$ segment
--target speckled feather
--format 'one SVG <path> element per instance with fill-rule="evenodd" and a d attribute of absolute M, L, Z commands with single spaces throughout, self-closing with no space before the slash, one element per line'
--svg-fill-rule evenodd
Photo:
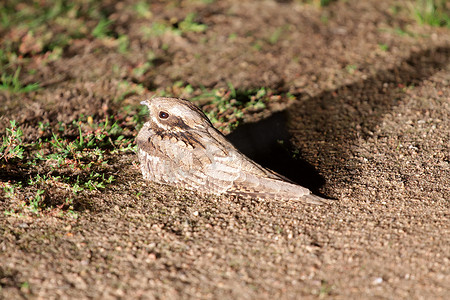
<path fill-rule="evenodd" d="M 284 200 L 297 200 L 314 204 L 322 204 L 330 201 L 312 194 L 308 189 L 293 183 L 279 174 L 262 167 L 241 153 L 218 131 L 214 128 L 209 120 L 199 108 L 190 102 L 182 99 L 160 97 L 141 102 L 149 108 L 150 117 L 137 136 L 138 154 L 142 173 L 145 179 L 163 184 L 167 184 L 200 192 L 219 195 L 224 193 L 234 195 L 265 199 Z M 167 118 L 161 118 L 161 113 L 167 114 Z"/>

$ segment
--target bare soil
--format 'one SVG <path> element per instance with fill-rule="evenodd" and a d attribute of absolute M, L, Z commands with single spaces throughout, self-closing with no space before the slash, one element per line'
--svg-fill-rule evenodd
<path fill-rule="evenodd" d="M 130 36 L 129 54 L 121 54 L 105 40 L 77 40 L 66 49 L 62 58 L 42 66 L 32 79 L 45 83 L 42 91 L 18 95 L 0 94 L 2 132 L 8 121 L 14 119 L 24 128 L 25 139 L 32 140 L 38 136 L 37 122 L 70 123 L 82 114 L 94 116 L 94 121 L 107 114 L 123 113 L 122 108 L 170 87 L 178 80 L 196 87 L 219 88 L 231 83 L 236 89 L 267 87 L 279 93 L 291 93 L 295 100 L 282 100 L 269 105 L 265 115 L 247 116 L 245 123 L 228 136 L 245 151 L 261 163 L 336 201 L 329 206 L 312 206 L 291 202 L 264 202 L 237 198 L 205 196 L 147 182 L 141 178 L 134 154 L 119 154 L 110 156 L 110 172 L 117 180 L 102 190 L 94 192 L 77 207 L 78 219 L 71 219 L 45 214 L 24 217 L 0 215 L 0 299 L 65 299 L 177 299 L 181 298 L 262 299 L 334 298 L 339 299 L 446 299 L 450 293 L 450 35 L 449 29 L 418 25 L 405 11 L 394 13 L 395 1 L 336 1 L 323 9 L 293 1 L 241 1 L 228 0 L 207 4 L 200 1 L 157 2 L 151 5 L 152 18 L 136 19 L 120 4 L 106 3 L 116 32 Z M 196 21 L 209 27 L 202 33 L 168 34 L 143 40 L 139 28 L 156 20 L 181 20 L 189 12 L 196 12 Z M 117 83 L 124 78 L 145 85 L 144 95 L 132 95 L 121 101 L 112 101 L 120 91 Z M 150 50 L 155 54 L 154 66 L 143 76 L 134 78 L 129 71 L 145 60 Z M 10 199 L 0 195 L 0 211 L 11 207 Z M 282 146 L 276 140 L 285 140 Z"/>

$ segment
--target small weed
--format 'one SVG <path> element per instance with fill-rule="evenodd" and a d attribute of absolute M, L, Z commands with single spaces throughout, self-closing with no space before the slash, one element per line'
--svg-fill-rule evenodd
<path fill-rule="evenodd" d="M 153 22 L 151 26 L 150 27 L 144 26 L 141 30 L 145 37 L 156 37 L 161 36 L 165 33 L 171 30 L 174 34 L 179 35 L 179 31 L 172 30 L 172 27 L 163 23 L 157 22 Z"/>
<path fill-rule="evenodd" d="M 152 15 L 149 5 L 146 1 L 141 1 L 134 5 L 134 9 L 140 17 L 142 17 L 147 19 L 151 17 Z"/>
<path fill-rule="evenodd" d="M 13 159 L 23 159 L 24 148 L 22 143 L 22 139 L 23 133 L 20 127 L 17 127 L 15 120 L 10 121 L 10 128 L 7 128 L 5 136 L 3 136 L 3 140 L 0 149 L 0 161 L 3 159 L 7 161 Z"/>
<path fill-rule="evenodd" d="M 316 6 L 319 7 L 323 7 L 327 6 L 337 0 L 297 0 L 297 2 L 304 3 L 311 3 Z"/>
<path fill-rule="evenodd" d="M 349 64 L 351 65 L 348 65 L 345 67 L 346 71 L 350 74 L 354 74 L 358 67 L 356 66 L 358 65 Z"/>
<path fill-rule="evenodd" d="M 189 32 L 193 32 L 198 33 L 203 32 L 207 29 L 207 25 L 194 22 L 196 15 L 193 13 L 189 13 L 185 18 L 185 19 L 177 23 L 171 24 L 160 22 L 156 22 L 152 23 L 151 27 L 143 27 L 142 31 L 145 37 L 150 37 L 160 36 L 168 32 L 178 36 Z"/>
<path fill-rule="evenodd" d="M 80 216 L 79 215 L 78 213 L 74 211 L 72 206 L 69 206 L 69 209 L 67 210 L 65 215 L 66 215 L 74 219 L 76 219 Z M 61 215 L 64 216 L 64 215 L 61 211 Z"/>
<path fill-rule="evenodd" d="M 146 73 L 149 71 L 152 66 L 151 62 L 147 61 L 134 68 L 132 71 L 133 76 L 137 77 L 137 78 L 141 77 Z"/>
<path fill-rule="evenodd" d="M 126 98 L 132 95 L 141 95 L 143 94 L 145 89 L 142 84 L 137 84 L 127 81 L 123 80 L 118 83 L 118 94 L 114 99 L 115 102 L 120 102 L 124 100 Z"/>
<path fill-rule="evenodd" d="M 16 196 L 17 192 L 21 187 L 21 183 L 20 183 L 1 182 L 0 183 L 0 187 L 2 187 L 5 197 L 9 198 L 13 198 Z"/>
<path fill-rule="evenodd" d="M 323 280 L 322 280 L 319 292 L 319 298 L 324 298 L 330 295 L 333 289 L 333 288 L 327 281 Z"/>
<path fill-rule="evenodd" d="M 43 199 L 42 195 L 46 191 L 38 189 L 34 197 L 30 199 L 27 209 L 31 212 L 37 215 L 38 215 L 41 208 L 41 206 Z"/>
<path fill-rule="evenodd" d="M 320 2 L 318 3 L 320 7 L 328 6 L 330 4 L 335 1 L 337 0 L 320 0 L 315 2 Z"/>
<path fill-rule="evenodd" d="M 12 93 L 26 93 L 40 89 L 39 88 L 39 83 L 35 83 L 24 85 L 20 82 L 19 77 L 21 70 L 19 66 L 16 71 L 15 70 L 14 75 L 9 75 L 5 72 L 1 75 L 1 79 L 0 90 L 6 90 Z"/>
<path fill-rule="evenodd" d="M 184 20 L 179 23 L 179 29 L 180 29 L 182 33 L 191 32 L 203 32 L 207 29 L 207 25 L 194 22 L 194 20 L 196 16 L 194 13 L 189 13 Z"/>
<path fill-rule="evenodd" d="M 94 173 L 90 173 L 87 179 L 88 180 L 83 183 L 84 188 L 85 188 L 91 191 L 94 190 L 102 189 L 106 187 L 106 184 L 110 184 L 114 181 L 114 177 L 111 175 L 107 178 L 105 178 L 105 174 Z M 80 187 L 78 183 L 80 180 L 78 176 L 77 179 L 78 191 Z"/>
<path fill-rule="evenodd" d="M 110 35 L 111 31 L 110 30 L 110 26 L 113 22 L 110 20 L 106 18 L 101 18 L 96 27 L 92 30 L 92 35 L 97 38 L 102 38 L 107 36 Z"/>
<path fill-rule="evenodd" d="M 402 8 L 399 4 L 394 4 L 390 6 L 389 11 L 390 11 L 392 15 L 397 16 L 400 12 Z"/>
<path fill-rule="evenodd" d="M 124 54 L 128 52 L 129 42 L 128 36 L 124 35 L 120 35 L 117 40 L 118 42 L 118 49 L 119 53 Z"/>
<path fill-rule="evenodd" d="M 329 22 L 329 13 L 322 13 L 320 17 L 320 21 L 324 24 L 327 25 Z"/>
<path fill-rule="evenodd" d="M 229 40 L 232 41 L 236 39 L 237 38 L 237 34 L 235 33 L 231 33 L 228 37 Z"/>
<path fill-rule="evenodd" d="M 5 50 L 1 49 L 0 50 L 0 66 L 6 65 L 10 59 L 9 60 L 8 54 Z"/>
<path fill-rule="evenodd" d="M 405 29 L 398 27 L 397 27 L 393 29 L 394 33 L 400 36 L 409 36 L 414 37 L 415 35 L 415 34 Z"/>
<path fill-rule="evenodd" d="M 146 106 L 140 105 L 136 106 L 132 105 L 128 105 L 123 107 L 119 113 L 121 113 L 128 116 L 132 116 L 127 118 L 130 125 L 130 126 L 135 127 L 135 131 L 139 131 L 148 116 L 148 110 Z M 117 149 L 113 150 L 113 152 L 118 151 L 122 152 L 122 150 L 129 149 L 137 146 L 132 143 L 129 143 L 128 145 L 129 146 L 123 145 Z M 116 142 L 118 143 L 122 141 L 122 139 L 119 135 Z M 123 138 L 124 141 L 127 141 L 127 138 Z"/>
<path fill-rule="evenodd" d="M 386 44 L 378 44 L 378 45 L 380 49 L 380 50 L 385 51 L 385 52 L 389 50 L 389 46 Z"/>
<path fill-rule="evenodd" d="M 260 41 L 256 41 L 256 42 L 252 44 L 252 48 L 257 51 L 261 51 L 263 47 L 262 44 L 262 42 Z"/>
<path fill-rule="evenodd" d="M 50 129 L 50 124 L 48 122 L 44 123 L 42 122 L 38 122 L 39 133 L 41 136 Z"/>
<path fill-rule="evenodd" d="M 23 282 L 20 287 L 20 291 L 23 293 L 29 293 L 30 291 L 30 286 L 28 282 Z"/>
<path fill-rule="evenodd" d="M 270 44 L 274 45 L 275 44 L 277 43 L 281 35 L 285 29 L 284 27 L 279 27 L 272 33 L 268 40 Z"/>
<path fill-rule="evenodd" d="M 450 8 L 448 5 L 446 0 L 416 0 L 414 5 L 410 5 L 410 10 L 413 15 L 420 25 L 427 24 L 432 26 L 450 27 Z"/>

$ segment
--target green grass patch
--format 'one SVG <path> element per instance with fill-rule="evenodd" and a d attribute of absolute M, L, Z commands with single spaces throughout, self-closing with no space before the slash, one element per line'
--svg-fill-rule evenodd
<path fill-rule="evenodd" d="M 433 26 L 442 27 L 446 27 L 450 28 L 450 7 L 447 2 L 447 0 L 416 0 L 414 4 L 410 8 L 413 15 L 419 24 L 427 24 Z"/>
<path fill-rule="evenodd" d="M 107 36 L 111 35 L 110 25 L 113 23 L 112 21 L 106 18 L 101 18 L 98 22 L 96 26 L 92 31 L 92 35 L 97 38 L 103 38 Z"/>
<path fill-rule="evenodd" d="M 139 16 L 145 18 L 150 18 L 152 15 L 149 5 L 147 1 L 141 1 L 137 3 L 133 6 L 134 10 L 138 15 Z"/>
<path fill-rule="evenodd" d="M 286 30 L 285 26 L 281 27 L 279 27 L 275 29 L 275 30 L 270 36 L 268 39 L 269 43 L 273 45 L 277 43 L 278 42 L 280 38 L 282 33 Z"/>
<path fill-rule="evenodd" d="M 312 4 L 318 7 L 325 7 L 329 5 L 333 2 L 338 1 L 336 0 L 296 0 L 297 2 L 302 3 Z"/>
<path fill-rule="evenodd" d="M 27 214 L 38 215 L 43 213 L 52 214 L 57 212 L 63 215 L 68 214 L 72 216 L 76 216 L 76 208 L 80 206 L 79 200 L 89 198 L 90 193 L 104 188 L 116 179 L 107 160 L 115 154 L 127 152 L 133 153 L 137 150 L 134 141 L 134 135 L 126 128 L 121 126 L 111 117 L 99 122 L 94 122 L 92 117 L 81 116 L 80 119 L 70 124 L 60 124 L 56 126 L 40 123 L 38 127 L 41 135 L 39 139 L 30 143 L 23 143 L 23 132 L 15 121 L 11 121 L 10 127 L 6 129 L 0 148 L 0 171 L 16 169 L 22 173 L 22 177 L 6 182 L 0 181 L 4 196 L 11 199 L 15 204 L 4 212 L 9 215 L 23 215 Z"/>
<path fill-rule="evenodd" d="M 380 50 L 384 51 L 385 52 L 389 51 L 389 46 L 387 44 L 379 43 L 378 45 Z"/>
<path fill-rule="evenodd" d="M 76 39 L 114 37 L 119 36 L 113 31 L 112 22 L 108 18 L 107 11 L 96 1 L 80 1 L 57 0 L 30 1 L 11 0 L 0 2 L 0 25 L 3 35 L 8 38 L 0 39 L 0 70 L 3 74 L 7 68 L 21 64 L 23 67 L 34 56 L 39 55 L 43 63 L 59 58 L 65 49 Z M 120 51 L 126 51 L 127 41 L 122 38 L 118 43 Z M 9 78 L 2 78 L 4 83 Z M 36 88 L 31 86 L 28 88 Z"/>
<path fill-rule="evenodd" d="M 196 22 L 195 21 L 196 14 L 195 13 L 191 13 L 186 16 L 184 20 L 179 23 L 178 26 L 180 30 L 182 33 L 193 32 L 203 32 L 207 29 L 207 25 L 198 23 Z"/>
<path fill-rule="evenodd" d="M 228 133 L 235 129 L 243 120 L 246 115 L 258 113 L 264 110 L 271 101 L 278 101 L 283 98 L 290 99 L 293 97 L 289 94 L 280 95 L 276 94 L 271 90 L 264 87 L 256 89 L 251 89 L 243 90 L 234 88 L 230 83 L 227 88 L 221 88 L 209 90 L 204 88 L 195 88 L 188 84 L 181 82 L 176 82 L 172 87 L 158 93 L 160 96 L 179 97 L 189 99 L 201 107 L 214 126 L 223 132 Z"/>
<path fill-rule="evenodd" d="M 0 87 L 0 91 L 8 91 L 12 93 L 27 93 L 33 91 L 35 91 L 39 89 L 39 83 L 24 84 L 19 80 L 19 76 L 21 71 L 21 67 L 18 67 L 14 73 L 13 75 L 7 74 L 6 72 L 2 73 L 1 78 Z"/>
<path fill-rule="evenodd" d="M 206 31 L 207 25 L 199 23 L 195 21 L 196 15 L 195 13 L 189 13 L 183 20 L 171 23 L 169 22 L 157 21 L 159 22 L 153 22 L 150 26 L 146 26 L 142 28 L 142 32 L 144 36 L 148 38 L 160 36 L 168 32 L 174 35 L 178 35 L 179 36 L 190 32 L 199 33 Z"/>
<path fill-rule="evenodd" d="M 359 66 L 352 64 L 350 64 L 345 67 L 346 71 L 350 74 L 354 74 L 357 71 L 358 67 Z"/>
<path fill-rule="evenodd" d="M 16 121 L 10 121 L 10 127 L 6 129 L 5 134 L 2 139 L 2 143 L 0 147 L 0 161 L 5 160 L 6 161 L 16 159 L 23 159 L 24 147 L 23 149 L 22 139 L 23 133 L 20 127 L 17 127 Z"/>

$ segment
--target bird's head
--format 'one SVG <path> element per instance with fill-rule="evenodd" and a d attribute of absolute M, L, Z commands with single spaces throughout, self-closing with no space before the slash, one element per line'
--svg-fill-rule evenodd
<path fill-rule="evenodd" d="M 205 115 L 197 106 L 190 102 L 190 101 L 178 98 L 158 97 L 143 101 L 140 103 L 148 107 L 150 120 L 148 122 L 151 127 L 160 130 L 175 132 L 203 128 L 206 126 L 212 126 L 209 120 Z"/>

